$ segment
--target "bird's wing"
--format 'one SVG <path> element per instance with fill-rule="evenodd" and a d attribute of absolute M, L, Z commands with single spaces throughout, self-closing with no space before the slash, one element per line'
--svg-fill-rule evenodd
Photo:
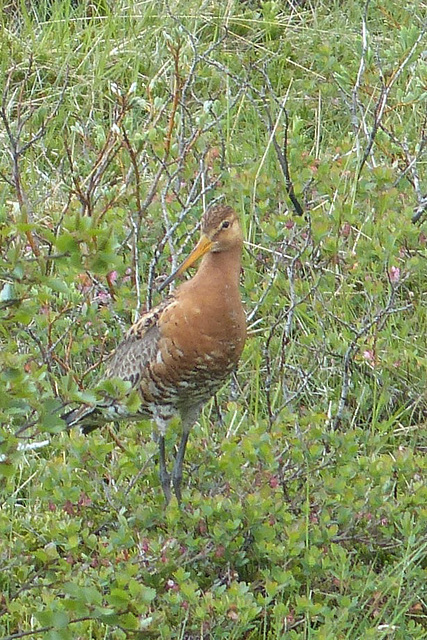
<path fill-rule="evenodd" d="M 173 302 L 174 298 L 170 297 L 146 313 L 129 329 L 124 338 L 111 355 L 103 379 L 118 378 L 131 383 L 132 388 L 136 388 L 148 364 L 156 359 L 161 335 L 161 317 L 163 310 Z M 107 398 L 94 406 L 82 406 L 61 415 L 69 427 L 79 424 L 83 428 L 83 432 L 87 433 L 107 422 L 127 417 L 125 408 L 118 403 L 112 398 Z"/>
<path fill-rule="evenodd" d="M 159 325 L 159 320 L 162 310 L 166 305 L 161 304 L 143 315 L 128 331 L 125 337 L 110 356 L 104 378 L 111 378 L 115 377 L 132 383 L 132 387 L 136 387 L 139 381 L 144 368 L 156 357 L 161 331 Z"/>

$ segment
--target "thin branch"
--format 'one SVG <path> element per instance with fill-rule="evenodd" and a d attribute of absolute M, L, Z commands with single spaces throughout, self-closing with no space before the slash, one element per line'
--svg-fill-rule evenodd
<path fill-rule="evenodd" d="M 264 110 L 267 120 L 268 130 L 271 137 L 278 161 L 285 180 L 285 185 L 288 196 L 291 201 L 294 208 L 294 215 L 303 216 L 304 212 L 303 208 L 295 194 L 293 182 L 290 173 L 288 158 L 288 142 L 289 120 L 288 114 L 285 106 L 289 92 L 287 92 L 279 107 L 279 115 L 275 126 L 271 113 L 266 97 L 264 93 L 259 94 L 263 102 Z M 284 126 L 283 143 L 282 148 L 278 143 L 276 135 L 276 130 L 279 119 L 283 115 L 284 120 Z M 262 69 L 258 69 L 263 76 L 265 83 L 269 90 L 270 94 L 277 101 L 274 91 L 267 73 Z"/>
<path fill-rule="evenodd" d="M 332 430 L 338 429 L 341 423 L 350 389 L 351 379 L 351 367 L 355 355 L 359 349 L 359 341 L 362 337 L 366 336 L 372 327 L 383 325 L 389 315 L 404 310 L 393 307 L 394 303 L 396 291 L 396 286 L 391 284 L 389 297 L 385 307 L 381 309 L 371 318 L 365 318 L 360 329 L 358 330 L 353 329 L 355 335 L 353 339 L 346 349 L 343 360 L 342 373 L 342 383 L 340 396 L 336 413 L 332 423 Z"/>
<path fill-rule="evenodd" d="M 45 633 L 53 629 L 55 627 L 51 626 L 40 627 L 36 629 L 29 631 L 21 631 L 7 636 L 3 636 L 0 640 L 15 640 L 26 637 L 33 636 L 37 634 Z M 67 624 L 69 625 L 91 620 L 92 622 L 95 618 L 92 616 L 85 616 L 68 621 L 70 622 Z"/>
<path fill-rule="evenodd" d="M 415 208 L 413 217 L 412 218 L 412 223 L 416 223 L 420 220 L 423 215 L 426 210 L 427 212 L 427 194 L 425 194 L 422 199 L 419 203 Z"/>
<path fill-rule="evenodd" d="M 164 144 L 165 150 L 165 159 L 169 156 L 172 136 L 173 129 L 175 124 L 175 120 L 176 114 L 180 100 L 181 92 L 181 82 L 179 66 L 179 59 L 181 46 L 179 41 L 175 48 L 169 44 L 169 50 L 172 55 L 174 63 L 174 88 L 172 106 Z"/>
<path fill-rule="evenodd" d="M 405 57 L 393 73 L 388 83 L 383 82 L 379 98 L 375 107 L 374 120 L 367 144 L 358 169 L 357 175 L 357 179 L 359 179 L 365 164 L 372 150 L 378 130 L 380 126 L 391 89 L 402 73 L 405 67 L 406 67 L 419 44 L 423 39 L 427 29 L 427 24 L 420 32 L 416 40 Z"/>
<path fill-rule="evenodd" d="M 352 93 L 352 101 L 351 106 L 352 122 L 356 136 L 356 140 L 358 141 L 359 121 L 358 112 L 360 108 L 360 104 L 358 96 L 361 85 L 362 79 L 366 64 L 366 57 L 368 50 L 368 40 L 367 17 L 368 8 L 371 0 L 366 0 L 362 16 L 362 49 L 356 81 L 355 82 Z"/>

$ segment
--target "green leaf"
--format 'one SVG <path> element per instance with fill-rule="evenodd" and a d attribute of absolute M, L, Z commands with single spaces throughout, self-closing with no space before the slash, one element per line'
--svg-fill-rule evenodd
<path fill-rule="evenodd" d="M 78 243 L 73 235 L 64 233 L 58 237 L 56 241 L 56 245 L 58 252 L 63 253 L 69 253 L 71 254 L 76 253 L 80 253 L 79 243 Z"/>
<path fill-rule="evenodd" d="M 15 290 L 13 284 L 11 283 L 6 282 L 0 291 L 0 302 L 4 302 L 12 300 L 15 298 Z"/>
<path fill-rule="evenodd" d="M 64 280 L 63 280 L 56 278 L 49 278 L 45 280 L 45 284 L 51 289 L 54 291 L 67 294 L 69 291 L 69 287 Z"/>
<path fill-rule="evenodd" d="M 123 589 L 113 588 L 110 593 L 107 597 L 109 604 L 117 608 L 125 608 L 128 604 L 131 599 L 131 596 L 129 592 Z"/>

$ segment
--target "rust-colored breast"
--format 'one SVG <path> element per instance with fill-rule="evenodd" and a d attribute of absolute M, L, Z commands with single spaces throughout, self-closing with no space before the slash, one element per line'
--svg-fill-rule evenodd
<path fill-rule="evenodd" d="M 244 312 L 239 299 L 232 304 L 221 304 L 213 297 L 191 295 L 183 288 L 182 293 L 164 302 L 141 318 L 129 331 L 125 339 L 115 351 L 107 371 L 107 377 L 118 377 L 131 381 L 132 385 L 139 388 L 142 402 L 141 411 L 152 415 L 154 407 L 165 405 L 178 412 L 182 407 L 201 404 L 206 401 L 218 390 L 237 364 L 244 345 L 246 333 Z"/>

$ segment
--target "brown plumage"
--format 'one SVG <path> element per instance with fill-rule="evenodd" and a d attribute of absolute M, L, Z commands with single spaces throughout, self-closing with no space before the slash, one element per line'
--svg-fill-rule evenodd
<path fill-rule="evenodd" d="M 246 331 L 245 316 L 239 292 L 239 282 L 243 236 L 237 215 L 231 207 L 220 205 L 207 210 L 202 219 L 200 241 L 187 259 L 163 284 L 162 289 L 202 256 L 202 261 L 195 276 L 182 284 L 166 299 L 141 317 L 129 330 L 110 358 L 105 377 L 122 379 L 131 383 L 133 389 L 138 391 L 141 403 L 137 414 L 130 414 L 125 405 L 113 400 L 91 407 L 87 406 L 74 410 L 63 416 L 69 426 L 80 425 L 86 434 L 107 422 L 121 420 L 134 420 L 146 417 L 152 418 L 157 425 L 159 442 L 160 479 L 166 500 L 170 499 L 171 479 L 177 499 L 181 501 L 182 466 L 189 432 L 203 405 L 218 390 L 237 364 L 245 343 Z M 164 436 L 169 422 L 177 414 L 181 415 L 182 435 L 172 474 L 167 473 Z"/>

